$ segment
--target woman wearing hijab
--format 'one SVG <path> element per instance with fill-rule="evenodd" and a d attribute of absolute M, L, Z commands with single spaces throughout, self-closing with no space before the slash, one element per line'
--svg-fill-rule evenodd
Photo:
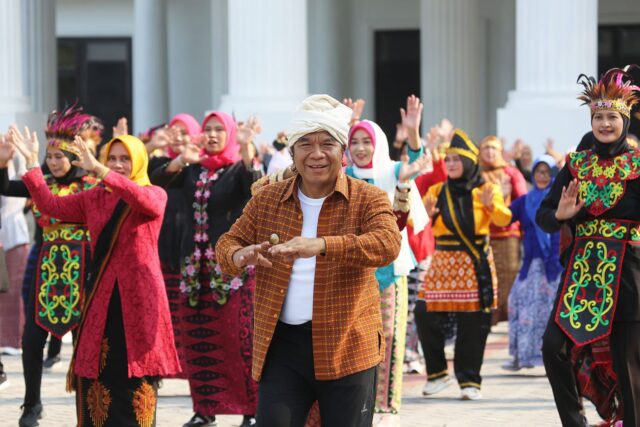
<path fill-rule="evenodd" d="M 516 221 L 503 227 L 499 227 L 493 224 L 490 227 L 490 243 L 495 260 L 498 283 L 498 306 L 496 311 L 493 315 L 492 324 L 508 319 L 508 298 L 511 287 L 518 273 L 521 261 L 520 248 L 520 223 Z M 481 141 L 479 157 L 482 178 L 486 182 L 498 185 L 501 189 L 504 200 L 507 205 L 517 198 L 527 193 L 527 184 L 521 172 L 515 167 L 508 164 L 503 157 L 503 144 L 496 136 L 488 136 Z"/>
<path fill-rule="evenodd" d="M 185 196 L 181 188 L 166 188 L 168 198 L 163 221 L 158 241 L 159 247 L 159 255 L 170 309 L 176 347 L 181 362 L 182 372 L 178 377 L 186 379 L 186 362 L 181 334 L 182 330 L 179 325 L 182 317 L 180 283 L 181 278 L 180 265 L 180 245 L 186 231 L 186 225 L 188 221 Z M 169 129 L 160 129 L 155 131 L 166 132 L 172 136 L 163 156 L 152 157 L 149 162 L 149 173 L 160 167 L 165 167 L 170 162 L 181 154 L 185 146 L 196 141 L 200 133 L 200 125 L 194 117 L 188 114 L 182 113 L 173 117 L 169 123 Z"/>
<path fill-rule="evenodd" d="M 14 138 L 13 143 L 26 158 L 29 171 L 22 179 L 42 212 L 72 223 L 85 224 L 92 236 L 91 245 L 93 260 L 90 273 L 91 291 L 86 297 L 77 340 L 67 378 L 67 390 L 76 389 L 78 426 L 156 426 L 157 378 L 176 374 L 180 371 L 158 256 L 157 241 L 167 196 L 161 188 L 152 186 L 147 175 L 148 158 L 143 142 L 132 136 L 126 135 L 111 139 L 104 148 L 103 165 L 94 158 L 89 147 L 79 136 L 73 144 L 78 148 L 78 159 L 73 164 L 95 174 L 102 179 L 102 184 L 87 191 L 61 198 L 52 195 L 37 164 L 37 141 Z"/>
<path fill-rule="evenodd" d="M 61 337 L 79 326 L 83 299 L 88 289 L 87 275 L 90 262 L 89 233 L 84 225 L 42 212 L 37 202 L 32 207 L 36 223 L 35 243 L 33 247 L 32 269 L 28 267 L 24 277 L 29 278 L 28 293 L 25 299 L 25 323 L 22 339 L 22 358 L 25 392 L 23 411 L 19 423 L 21 427 L 36 426 L 42 415 L 41 386 L 43 367 L 43 351 L 48 335 L 52 337 L 49 347 L 49 357 L 59 353 Z M 49 115 L 45 132 L 47 139 L 44 182 L 54 196 L 62 198 L 88 190 L 97 184 L 96 178 L 72 163 L 77 160 L 78 152 L 72 141 L 81 126 L 90 116 L 82 113 L 82 108 L 71 107 L 60 112 L 54 112 Z M 31 193 L 22 181 L 9 180 L 6 166 L 16 150 L 5 140 L 0 151 L 0 193 L 14 197 L 31 197 Z M 10 138 L 21 137 L 18 129 L 11 129 Z M 36 140 L 35 132 L 26 136 Z"/>
<path fill-rule="evenodd" d="M 427 212 L 432 220 L 433 233 L 436 239 L 436 249 L 423 288 L 419 293 L 415 309 L 416 323 L 425 358 L 428 373 L 423 395 L 429 396 L 439 392 L 449 386 L 450 382 L 444 350 L 445 340 L 442 324 L 451 313 L 455 313 L 457 330 L 455 346 L 454 369 L 463 400 L 480 400 L 481 378 L 480 374 L 487 337 L 490 329 L 491 311 L 497 304 L 497 295 L 495 269 L 488 237 L 490 224 L 505 226 L 509 224 L 511 214 L 497 185 L 483 182 L 478 163 L 478 149 L 463 131 L 456 129 L 445 159 L 448 177 L 446 181 L 430 187 L 425 202 Z"/>
<path fill-rule="evenodd" d="M 202 151 L 191 145 L 167 165 L 156 170 L 152 175 L 154 182 L 167 188 L 181 188 L 187 203 L 187 223 L 180 250 L 181 269 L 182 315 L 180 326 L 187 363 L 185 367 L 189 381 L 195 414 L 183 427 L 214 426 L 216 414 L 243 414 L 243 426 L 253 425 L 257 402 L 257 386 L 251 378 L 251 347 L 253 308 L 254 272 L 252 268 L 245 270 L 241 277 L 230 277 L 223 274 L 218 265 L 214 250 L 218 238 L 227 231 L 239 216 L 251 196 L 250 187 L 262 174 L 253 165 L 254 152 L 249 147 L 250 137 L 244 129 L 236 140 L 237 128 L 232 116 L 222 112 L 213 112 L 205 117 L 201 129 L 203 134 Z"/>
<path fill-rule="evenodd" d="M 638 102 L 637 89 L 626 70 L 610 69 L 599 81 L 581 74 L 578 81 L 585 87 L 579 99 L 590 107 L 592 132 L 586 135 L 580 145 L 586 149 L 568 155 L 565 167 L 559 173 L 549 193 L 542 203 L 536 217 L 537 224 L 548 233 L 557 232 L 565 223 L 575 232 L 553 311 L 543 338 L 543 359 L 563 426 L 586 426 L 581 396 L 593 401 L 600 416 L 610 423 L 623 418 L 625 426 L 640 426 L 640 297 L 640 222 L 638 218 L 640 203 L 640 154 L 626 142 L 632 107 Z"/>
<path fill-rule="evenodd" d="M 402 231 L 402 248 L 399 256 L 392 264 L 378 269 L 376 275 L 381 295 L 381 307 L 386 346 L 385 361 L 377 367 L 377 380 L 376 413 L 397 413 L 401 403 L 403 367 L 404 360 L 408 297 L 407 276 L 417 263 L 410 249 L 406 228 L 407 216 L 412 221 L 414 229 L 421 232 L 429 221 L 418 191 L 412 181 L 412 173 L 405 170 L 402 163 L 390 160 L 388 140 L 382 130 L 375 122 L 364 120 L 359 122 L 351 128 L 348 137 L 348 153 L 353 165 L 346 167 L 346 174 L 366 181 L 385 190 L 393 206 L 399 227 Z M 417 125 L 413 127 L 415 131 L 408 151 L 409 163 L 413 163 L 424 153 L 417 133 L 422 105 L 416 97 L 408 101 L 407 113 Z"/>
<path fill-rule="evenodd" d="M 560 262 L 560 232 L 546 233 L 535 222 L 535 215 L 545 196 L 549 193 L 552 182 L 552 172 L 555 167 L 555 159 L 548 155 L 544 155 L 534 163 L 532 168 L 533 188 L 529 193 L 516 199 L 511 203 L 512 221 L 519 221 L 524 234 L 523 238 L 524 254 L 522 267 L 509 295 L 509 353 L 514 359 L 502 367 L 507 370 L 513 371 L 542 365 L 542 336 L 556 295 L 562 269 Z"/>

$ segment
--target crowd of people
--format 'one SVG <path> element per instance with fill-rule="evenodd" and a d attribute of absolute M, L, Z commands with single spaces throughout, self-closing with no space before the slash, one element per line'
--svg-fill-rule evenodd
<path fill-rule="evenodd" d="M 164 377 L 188 380 L 195 414 L 182 427 L 215 426 L 217 414 L 242 415 L 241 426 L 345 426 L 396 425 L 401 404 L 403 374 L 427 372 L 422 395 L 428 399 L 452 385 L 444 346 L 454 344 L 453 369 L 462 400 L 481 400 L 483 356 L 490 331 L 499 322 L 508 320 L 510 361 L 502 367 L 512 372 L 544 365 L 563 426 L 586 426 L 582 398 L 591 399 L 606 424 L 640 425 L 640 339 L 640 219 L 640 154 L 628 128 L 638 93 L 626 69 L 612 69 L 599 80 L 581 75 L 581 100 L 591 108 L 591 130 L 570 153 L 561 154 L 547 140 L 544 154 L 534 160 L 531 148 L 518 139 L 509 150 L 498 136 L 477 136 L 479 143 L 445 119 L 421 136 L 422 103 L 414 94 L 406 98 L 392 143 L 378 124 L 362 117 L 365 101 L 314 95 L 304 100 L 289 124 L 268 147 L 255 143 L 262 130 L 255 116 L 242 121 L 217 110 L 201 120 L 182 113 L 136 137 L 130 134 L 125 117 L 112 128 L 113 138 L 106 142 L 102 122 L 76 105 L 50 114 L 42 147 L 35 132 L 13 126 L 0 137 L 0 192 L 2 199 L 0 286 L 0 346 L 22 355 L 25 390 L 20 427 L 38 426 L 43 413 L 40 389 L 44 369 L 60 361 L 60 339 L 71 331 L 74 347 L 67 375 L 67 391 L 75 391 L 78 426 L 156 426 L 157 393 Z M 35 235 L 29 236 L 28 209 L 35 220 Z M 0 387 L 9 384 L 0 361 Z"/>

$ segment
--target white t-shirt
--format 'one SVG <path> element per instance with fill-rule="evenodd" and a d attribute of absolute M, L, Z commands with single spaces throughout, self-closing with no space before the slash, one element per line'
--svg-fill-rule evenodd
<path fill-rule="evenodd" d="M 293 325 L 297 325 L 302 324 L 311 320 L 313 311 L 313 298 L 316 262 L 316 257 L 309 258 L 299 258 L 294 261 L 293 267 L 287 292 L 281 313 L 280 320 L 285 323 Z M 303 221 L 301 236 L 308 238 L 316 238 L 319 216 L 323 203 L 326 198 L 314 199 L 305 196 L 299 188 L 298 195 L 302 211 Z"/>

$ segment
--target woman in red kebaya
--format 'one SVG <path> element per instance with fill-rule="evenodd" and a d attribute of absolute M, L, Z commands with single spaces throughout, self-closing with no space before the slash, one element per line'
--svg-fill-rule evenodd
<path fill-rule="evenodd" d="M 163 189 L 151 185 L 147 173 L 148 156 L 143 143 L 137 138 L 127 135 L 112 139 L 104 148 L 103 165 L 93 156 L 87 144 L 78 136 L 75 141 L 80 153 L 74 165 L 96 174 L 102 181 L 101 185 L 89 190 L 62 198 L 53 196 L 45 182 L 38 164 L 38 143 L 14 135 L 13 142 L 26 159 L 29 172 L 22 177 L 32 197 L 42 212 L 66 222 L 86 224 L 92 236 L 91 244 L 93 257 L 89 279 L 94 285 L 86 299 L 77 342 L 68 375 L 67 389 L 76 389 L 78 426 L 137 426 L 154 427 L 157 398 L 157 377 L 178 374 L 180 367 L 175 348 L 171 322 L 158 254 L 157 242 L 167 198 Z"/>

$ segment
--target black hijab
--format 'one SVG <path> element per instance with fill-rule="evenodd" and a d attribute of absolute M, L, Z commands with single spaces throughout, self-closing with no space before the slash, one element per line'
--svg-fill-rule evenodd
<path fill-rule="evenodd" d="M 625 115 L 621 114 L 623 121 L 623 130 L 619 139 L 612 143 L 603 143 L 598 140 L 597 139 L 592 131 L 585 134 L 577 148 L 576 151 L 582 151 L 588 149 L 592 150 L 601 158 L 611 158 L 630 150 L 630 147 L 626 141 L 630 124 L 630 120 Z"/>
<path fill-rule="evenodd" d="M 52 174 L 47 165 L 45 161 L 42 167 L 43 174 L 48 174 L 57 184 L 67 186 L 74 182 L 79 181 L 88 174 L 85 170 L 75 166 L 72 163 L 70 169 L 64 176 L 60 177 L 56 177 Z M 62 149 L 59 150 L 69 159 L 69 162 L 73 162 L 79 158 L 75 154 Z"/>

